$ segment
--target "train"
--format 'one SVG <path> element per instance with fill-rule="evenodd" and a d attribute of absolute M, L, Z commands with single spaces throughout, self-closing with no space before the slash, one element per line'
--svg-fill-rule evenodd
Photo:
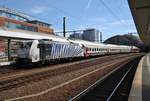
<path fill-rule="evenodd" d="M 75 39 L 71 39 L 55 36 L 52 37 L 48 39 L 43 39 L 27 40 L 20 42 L 19 45 L 17 60 L 19 62 L 37 63 L 40 62 L 44 63 L 48 61 L 49 62 L 53 60 L 63 59 L 67 59 L 79 57 L 86 57 L 102 55 L 108 54 L 125 53 L 135 52 L 139 52 L 139 48 L 138 48 L 135 46 L 116 45 L 111 44 L 97 43 L 83 40 Z"/>

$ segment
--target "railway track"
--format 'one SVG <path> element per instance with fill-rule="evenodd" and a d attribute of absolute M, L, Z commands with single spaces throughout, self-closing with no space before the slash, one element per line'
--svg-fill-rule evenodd
<path fill-rule="evenodd" d="M 10 66 L 1 66 L 0 69 L 0 78 L 2 74 L 3 75 L 10 73 L 21 71 L 27 69 L 31 69 L 35 67 L 36 68 L 40 68 L 41 66 L 42 65 L 27 65 L 29 66 L 24 65 L 20 66 L 22 65 L 18 65 L 17 63 L 15 64 L 14 64 Z M 56 62 L 53 62 L 53 64 L 49 64 L 49 66 L 53 66 L 58 64 L 57 63 L 62 64 L 72 62 L 74 62 L 79 61 L 75 59 L 71 61 L 61 61 L 63 62 L 60 61 L 56 63 Z M 44 67 L 45 67 L 47 66 L 42 66 Z M 113 55 L 112 54 L 112 56 L 113 56 Z M 93 56 L 93 58 L 94 58 L 94 57 Z M 83 58 L 83 60 L 84 60 L 84 59 Z"/>
<path fill-rule="evenodd" d="M 48 66 L 46 65 L 47 66 L 35 65 L 26 65 L 28 66 L 25 65 L 21 66 L 17 64 L 14 64 L 10 66 L 4 66 L 0 67 L 0 78 L 1 76 L 2 75 L 8 75 L 6 74 L 11 73 L 23 71 L 29 69 L 27 70 L 31 69 L 44 67 L 45 68 L 52 66 L 54 66 L 58 65 L 58 63 L 62 65 L 63 64 L 69 63 L 72 62 L 70 63 L 74 62 L 81 61 L 81 59 L 72 59 L 74 60 L 66 61 L 60 61 L 56 63 L 57 62 L 52 62 L 52 64 L 48 64 Z M 109 57 L 107 58 L 112 59 L 114 58 L 114 56 L 117 58 L 118 55 L 118 58 L 127 55 L 125 54 L 116 54 L 116 55 L 108 55 L 100 57 L 102 59 Z M 86 61 L 88 59 L 84 58 L 86 59 L 82 59 L 82 61 Z M 96 58 L 98 57 L 92 57 L 91 60 Z"/>
<path fill-rule="evenodd" d="M 136 59 L 129 62 L 129 63 L 115 71 L 116 72 L 109 73 L 111 74 L 106 76 L 108 77 L 104 77 L 103 80 L 99 80 L 77 95 L 75 96 L 71 99 L 68 101 L 126 101 L 128 100 L 128 96 L 132 82 L 137 65 L 140 59 L 140 57 Z"/>
<path fill-rule="evenodd" d="M 113 60 L 110 62 L 105 63 L 103 64 L 95 65 L 95 68 L 91 71 L 89 71 L 71 79 L 63 82 L 54 86 L 51 86 L 51 87 L 36 93 L 24 94 L 19 96 L 15 95 L 17 96 L 6 98 L 8 99 L 5 101 L 18 101 L 22 100 L 27 101 L 35 101 L 40 100 L 49 101 L 50 98 L 51 100 L 52 101 L 64 101 L 68 100 L 80 92 L 99 80 L 99 78 L 103 78 L 104 76 L 109 74 L 111 72 L 117 70 L 126 64 L 130 61 L 135 59 L 136 58 L 140 56 L 129 56 L 131 57 L 122 58 L 117 60 Z M 60 78 L 62 78 L 66 77 L 64 73 L 63 75 L 60 76 Z M 18 90 L 22 92 L 23 92 L 28 89 L 21 89 L 23 90 Z M 7 95 L 7 97 L 8 97 L 8 93 L 4 93 L 3 96 Z M 32 88 L 34 89 L 31 90 L 30 88 L 30 92 L 37 89 Z M 75 73 L 80 72 L 79 69 L 77 72 L 73 72 Z M 43 86 L 44 85 L 39 85 L 39 87 Z M 54 84 L 52 83 L 51 83 L 52 85 Z M 20 94 L 19 92 L 18 94 Z M 6 99 L 5 97 L 4 99 Z"/>
<path fill-rule="evenodd" d="M 46 66 L 41 67 L 41 66 L 38 65 L 37 67 L 37 65 L 20 67 L 16 64 L 17 65 L 12 66 L 0 67 L 0 79 L 5 76 L 11 75 L 12 76 L 14 74 L 18 74 L 16 73 L 27 71 L 31 71 L 38 68 L 40 69 L 44 67 L 45 68 L 50 68 L 48 67 L 53 68 L 54 66 L 54 68 L 58 66 L 59 68 L 59 66 L 64 67 L 62 66 L 67 66 L 68 65 L 69 66 L 74 64 L 83 63 L 84 61 L 84 65 L 87 61 L 88 62 L 92 61 L 96 59 L 100 59 L 101 63 L 103 63 L 105 59 L 105 61 L 107 61 L 118 58 L 120 57 L 120 58 L 125 56 L 129 56 L 133 54 L 127 54 L 129 55 L 125 54 L 118 54 L 116 55 L 112 55 L 106 56 L 95 58 L 84 60 L 81 61 L 77 60 L 78 61 L 74 60 L 76 61 L 71 61 L 71 64 L 70 62 L 66 63 L 67 62 L 63 63 L 65 62 L 60 62 L 59 65 L 58 64 L 54 64 Z"/>
<path fill-rule="evenodd" d="M 21 85 L 22 85 L 27 82 L 34 82 L 44 79 L 59 75 L 65 73 L 81 69 L 88 67 L 93 66 L 97 64 L 101 63 L 101 64 L 111 60 L 114 60 L 120 58 L 124 58 L 130 56 L 131 56 L 133 55 L 128 55 L 128 56 L 122 55 L 124 56 L 119 56 L 107 58 L 103 59 L 105 58 L 100 58 L 92 59 L 92 61 L 79 62 L 79 63 L 67 66 L 63 66 L 58 68 L 58 67 L 54 69 L 50 68 L 50 70 L 47 70 L 35 72 L 30 72 L 24 73 L 24 72 L 20 74 L 11 75 L 7 77 L 8 76 L 2 77 L 0 79 L 0 91 L 6 90 L 9 89 L 20 86 Z"/>
<path fill-rule="evenodd" d="M 118 68 L 122 65 L 126 64 L 129 61 L 137 57 L 142 56 L 140 55 L 132 55 L 134 56 L 126 57 L 121 57 L 117 59 L 108 61 L 104 63 L 95 65 L 90 67 L 85 68 L 81 69 L 84 70 L 88 68 L 94 68 L 87 72 L 83 72 L 80 76 L 79 73 L 76 77 L 68 79 L 65 81 L 61 83 L 50 87 L 50 88 L 36 94 L 29 93 L 31 94 L 29 95 L 28 96 L 29 92 L 26 96 L 25 94 L 20 95 L 19 91 L 24 92 L 28 89 L 26 88 L 18 91 L 19 96 L 17 95 L 10 97 L 9 98 L 10 100 L 7 101 L 13 101 L 18 99 L 19 100 L 33 101 L 33 100 L 35 101 L 40 99 L 43 100 L 45 99 L 45 92 L 47 95 L 46 96 L 49 96 L 47 99 L 47 101 L 49 101 L 48 99 L 51 99 L 52 101 L 57 99 L 58 100 L 65 100 L 72 97 L 75 93 L 79 92 L 95 82 L 101 77 L 105 75 L 109 72 L 116 68 L 116 67 Z M 9 95 L 11 96 L 12 94 L 9 89 L 9 93 L 6 93 L 6 91 L 4 91 L 4 94 L 1 94 L 0 92 L 0 96 L 4 99 L 8 98 L 8 94 Z M 22 83 L 20 81 L 23 79 L 18 79 L 17 84 L 11 85 L 7 85 L 7 87 L 14 88 L 14 86 L 19 85 L 23 86 L 22 85 Z M 60 80 L 69 76 L 70 74 L 70 72 L 64 74 L 60 74 L 59 80 Z M 78 70 L 76 71 L 72 71 L 73 75 L 81 71 L 82 70 Z M 31 92 L 37 89 L 33 86 L 32 89 L 33 87 L 32 91 L 30 88 L 30 92 Z M 39 87 L 42 87 L 44 85 L 39 85 Z M 38 79 L 38 81 L 41 81 L 39 78 Z M 53 85 L 54 82 L 50 84 Z M 65 97 L 62 96 L 67 96 L 67 98 Z M 68 76 L 65 74 L 69 74 Z M 56 79 L 55 77 L 52 79 Z M 6 97 L 3 96 L 7 95 Z M 44 97 L 40 97 L 43 96 L 44 94 Z M 11 82 L 9 83 L 14 83 L 12 82 Z M 3 91 L 2 89 L 1 93 Z M 69 94 L 70 96 L 70 97 L 68 96 Z M 73 94 L 70 93 L 72 92 Z M 27 80 L 26 82 L 28 82 Z M 13 93 L 13 89 L 12 90 Z M 17 93 L 16 91 L 15 93 Z M 59 97 L 60 96 L 62 97 Z"/>

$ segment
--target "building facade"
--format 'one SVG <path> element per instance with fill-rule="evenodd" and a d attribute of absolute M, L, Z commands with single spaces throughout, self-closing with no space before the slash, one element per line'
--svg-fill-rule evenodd
<path fill-rule="evenodd" d="M 30 19 L 32 18 L 27 15 L 14 10 L 8 8 L 0 7 L 0 27 L 5 28 L 11 29 L 22 30 L 30 31 L 34 32 L 38 32 L 50 34 L 54 34 L 54 32 L 52 28 L 50 28 L 50 24 L 40 21 L 36 20 L 32 20 Z"/>
<path fill-rule="evenodd" d="M 69 38 L 74 39 L 82 39 L 82 33 L 74 33 L 70 35 Z"/>
<path fill-rule="evenodd" d="M 101 37 L 100 39 L 101 35 L 99 34 L 101 34 L 99 30 L 92 28 L 91 29 L 87 29 L 83 31 L 82 39 L 85 40 L 95 42 L 100 43 Z"/>

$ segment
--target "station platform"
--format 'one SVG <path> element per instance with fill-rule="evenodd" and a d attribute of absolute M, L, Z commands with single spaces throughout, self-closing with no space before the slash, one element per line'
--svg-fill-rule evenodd
<path fill-rule="evenodd" d="M 131 89 L 129 96 L 129 97 L 128 101 L 150 101 L 150 53 L 148 54 L 147 54 L 144 56 L 143 56 L 138 65 L 134 78 Z"/>

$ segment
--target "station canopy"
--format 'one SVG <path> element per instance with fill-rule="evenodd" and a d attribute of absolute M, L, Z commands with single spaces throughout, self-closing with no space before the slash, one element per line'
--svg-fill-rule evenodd
<path fill-rule="evenodd" d="M 43 39 L 47 39 L 55 41 L 68 42 L 68 40 L 66 38 L 58 36 L 45 34 L 44 33 L 32 32 L 27 31 L 15 30 L 1 29 L 0 30 L 0 38 L 3 39 L 1 38 L 6 39 L 13 39 L 28 40 L 36 40 L 37 39 L 38 40 Z"/>
<path fill-rule="evenodd" d="M 142 41 L 148 46 L 150 46 L 150 0 L 128 0 L 129 4 L 129 6 L 131 10 L 135 24 L 139 35 Z"/>

